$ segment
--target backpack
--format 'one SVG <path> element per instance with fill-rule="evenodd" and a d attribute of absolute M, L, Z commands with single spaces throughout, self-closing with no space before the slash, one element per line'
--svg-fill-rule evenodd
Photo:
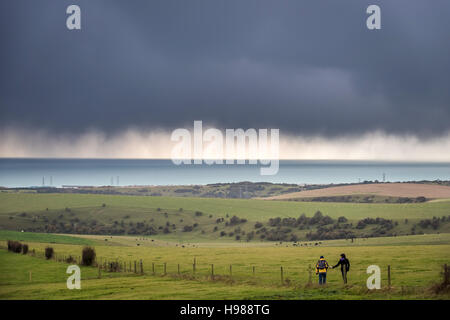
<path fill-rule="evenodd" d="M 317 266 L 318 269 L 324 269 L 326 268 L 326 264 L 327 264 L 325 260 L 319 260 Z"/>

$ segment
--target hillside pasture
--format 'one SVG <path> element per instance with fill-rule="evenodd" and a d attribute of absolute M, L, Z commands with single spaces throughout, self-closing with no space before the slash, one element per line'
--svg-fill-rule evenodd
<path fill-rule="evenodd" d="M 341 196 L 350 195 L 373 195 L 393 197 L 410 197 L 408 198 L 424 197 L 428 199 L 450 199 L 450 187 L 441 185 L 429 184 L 407 183 L 372 183 L 370 184 L 363 184 L 349 185 L 333 187 L 289 193 L 265 198 L 267 200 L 283 200 L 300 198 L 323 197 Z"/>
<path fill-rule="evenodd" d="M 0 249 L 0 299 L 387 299 L 391 298 L 410 299 L 448 299 L 449 295 L 434 295 L 428 288 L 439 281 L 442 264 L 448 263 L 450 248 L 449 244 L 420 244 L 421 236 L 413 236 L 417 239 L 414 245 L 385 245 L 381 243 L 370 246 L 353 244 L 343 247 L 338 243 L 330 243 L 321 247 L 299 247 L 275 245 L 268 247 L 188 247 L 164 246 L 144 247 L 95 245 L 99 261 L 118 261 L 133 266 L 135 261 L 143 261 L 144 275 L 137 275 L 132 272 L 120 273 L 103 272 L 98 280 L 98 269 L 91 267 L 82 267 L 82 290 L 67 290 L 65 286 L 67 264 L 26 255 L 10 253 Z M 319 256 L 324 255 L 331 265 L 335 264 L 344 251 L 351 261 L 348 286 L 343 286 L 339 270 L 329 270 L 327 288 L 319 288 L 313 284 L 318 280 L 312 269 Z M 366 268 L 373 263 L 381 267 L 382 273 L 382 291 L 368 292 L 364 285 L 367 279 Z M 58 256 L 80 255 L 83 246 L 70 244 L 51 244 Z M 31 250 L 35 250 L 38 256 L 48 244 L 40 243 L 29 243 Z M 392 289 L 387 291 L 387 265 L 391 267 Z M 310 271 L 313 285 L 307 287 Z M 279 271 L 283 266 L 283 283 Z M 211 274 L 211 265 L 214 265 L 214 278 Z M 193 273 L 193 262 L 197 265 Z M 31 270 L 32 280 L 28 279 Z M 230 264 L 233 270 L 230 276 Z"/>
<path fill-rule="evenodd" d="M 391 219 L 420 218 L 430 218 L 434 216 L 447 216 L 450 212 L 450 200 L 434 202 L 403 204 L 355 203 L 333 203 L 307 202 L 271 201 L 248 199 L 231 199 L 172 197 L 157 197 L 135 196 L 76 194 L 52 194 L 0 193 L 0 219 L 25 212 L 30 213 L 38 211 L 84 208 L 99 208 L 99 210 L 114 210 L 120 217 L 130 212 L 144 212 L 148 210 L 153 211 L 157 209 L 177 211 L 181 208 L 185 211 L 195 212 L 200 211 L 218 217 L 222 217 L 226 215 L 234 215 L 254 221 L 265 220 L 275 217 L 297 217 L 304 213 L 311 217 L 317 210 L 334 218 L 344 216 L 350 219 L 360 219 L 368 217 L 378 217 Z M 104 203 L 106 208 L 101 209 Z"/>

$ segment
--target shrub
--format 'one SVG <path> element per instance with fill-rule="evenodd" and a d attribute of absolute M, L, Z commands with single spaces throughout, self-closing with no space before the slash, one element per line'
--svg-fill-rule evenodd
<path fill-rule="evenodd" d="M 8 251 L 10 251 L 16 253 L 20 253 L 22 250 L 22 244 L 20 242 L 16 241 L 14 241 L 8 240 Z"/>
<path fill-rule="evenodd" d="M 233 216 L 230 220 L 229 225 L 234 226 L 232 225 L 236 225 L 240 223 L 244 223 L 248 221 L 245 219 L 241 219 L 236 216 Z"/>
<path fill-rule="evenodd" d="M 70 256 L 66 258 L 66 263 L 75 263 L 76 261 L 71 255 Z M 106 238 L 105 240 L 107 240 Z"/>
<path fill-rule="evenodd" d="M 47 260 L 51 259 L 53 257 L 54 253 L 54 249 L 51 247 L 46 247 L 45 250 L 45 256 Z"/>
<path fill-rule="evenodd" d="M 201 216 L 204 214 L 200 211 L 196 211 L 195 214 L 197 216 Z"/>
<path fill-rule="evenodd" d="M 22 247 L 22 252 L 24 255 L 28 253 L 28 250 L 29 248 L 27 244 L 23 244 Z"/>
<path fill-rule="evenodd" d="M 88 266 L 92 266 L 94 262 L 96 257 L 96 253 L 94 248 L 86 246 L 86 247 L 83 248 L 82 253 L 82 264 Z"/>
<path fill-rule="evenodd" d="M 338 218 L 338 223 L 346 223 L 348 221 L 346 217 L 342 216 Z"/>

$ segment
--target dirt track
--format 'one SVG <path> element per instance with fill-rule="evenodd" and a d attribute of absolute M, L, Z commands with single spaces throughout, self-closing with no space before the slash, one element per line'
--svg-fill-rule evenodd
<path fill-rule="evenodd" d="M 321 189 L 304 191 L 286 194 L 272 197 L 263 198 L 269 200 L 279 200 L 310 197 L 317 197 L 336 196 L 347 195 L 366 194 L 396 197 L 417 197 L 421 196 L 432 199 L 450 198 L 450 187 L 444 186 L 424 184 L 404 183 L 390 183 L 388 184 L 364 184 L 344 186 L 332 187 Z"/>

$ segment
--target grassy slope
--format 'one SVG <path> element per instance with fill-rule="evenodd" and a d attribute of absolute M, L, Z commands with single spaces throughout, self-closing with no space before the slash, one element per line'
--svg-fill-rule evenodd
<path fill-rule="evenodd" d="M 165 235 L 143 236 L 136 237 L 130 236 L 116 236 L 94 235 L 73 235 L 73 237 L 77 237 L 94 240 L 99 244 L 117 246 L 129 246 L 136 247 L 138 242 L 140 246 L 149 247 L 173 247 L 183 244 L 187 247 L 222 248 L 244 247 L 248 248 L 261 247 L 276 247 L 280 246 L 279 242 L 265 241 L 266 242 L 254 241 L 250 242 L 242 241 L 227 241 L 223 238 L 216 241 L 203 241 L 203 239 L 191 239 L 200 241 L 192 241 L 187 243 L 184 238 L 180 242 L 180 239 L 168 239 Z M 361 246 L 404 246 L 427 245 L 446 245 L 450 244 L 450 233 L 443 233 L 441 234 L 434 234 L 414 235 L 390 237 L 358 238 L 354 239 L 354 242 L 345 239 L 320 241 L 320 247 L 338 247 Z M 317 241 L 299 241 L 300 244 L 314 245 Z M 291 247 L 294 245 L 290 242 L 283 242 L 281 246 L 286 247 Z M 107 242 L 103 241 L 108 238 Z"/>
<path fill-rule="evenodd" d="M 99 256 L 128 260 L 142 258 L 147 275 L 143 277 L 117 273 L 103 273 L 102 279 L 96 279 L 98 271 L 94 268 L 82 267 L 82 290 L 68 290 L 65 285 L 67 264 L 0 251 L 0 299 L 325 299 L 382 299 L 391 298 L 448 299 L 448 296 L 432 296 L 424 288 L 439 280 L 439 266 L 449 259 L 442 252 L 449 252 L 450 245 L 417 245 L 413 251 L 406 247 L 401 246 L 383 247 L 352 247 L 345 250 L 352 263 L 348 288 L 343 288 L 338 270 L 331 270 L 328 277 L 329 287 L 322 289 L 315 288 L 307 289 L 303 288 L 308 278 L 307 266 L 316 262 L 318 254 L 324 254 L 333 264 L 343 249 L 338 247 L 316 248 L 195 248 L 184 249 L 161 247 L 157 248 L 115 247 L 100 246 L 96 248 Z M 366 279 L 365 268 L 370 264 L 378 264 L 382 269 L 382 287 L 386 286 L 386 264 L 392 265 L 392 281 L 394 288 L 390 293 L 383 291 L 368 294 L 364 288 Z M 79 253 L 81 246 L 56 244 L 55 251 L 61 253 Z M 287 286 L 279 286 L 279 276 L 280 265 L 284 266 L 284 277 L 292 282 Z M 215 264 L 215 272 L 222 280 L 211 281 L 208 277 L 211 262 Z M 197 260 L 196 280 L 190 279 L 192 262 L 194 255 Z M 233 264 L 233 277 L 235 281 L 232 285 L 225 277 L 228 273 L 230 263 Z M 176 264 L 181 263 L 182 279 L 176 277 Z M 46 245 L 42 243 L 32 243 L 31 247 L 41 251 Z M 162 265 L 166 261 L 168 276 L 162 276 Z M 151 262 L 155 262 L 156 276 L 151 276 Z M 406 295 L 401 295 L 401 285 L 409 288 Z M 256 277 L 251 276 L 251 266 L 256 266 Z M 29 281 L 29 271 L 32 271 L 32 282 Z"/>
<path fill-rule="evenodd" d="M 155 263 L 156 273 L 161 274 L 163 270 L 163 264 L 167 262 L 167 272 L 176 273 L 178 263 L 182 273 L 191 274 L 194 257 L 196 257 L 197 269 L 197 275 L 205 276 L 210 274 L 211 263 L 215 266 L 215 273 L 221 275 L 229 275 L 229 265 L 233 264 L 233 276 L 244 279 L 251 277 L 252 267 L 256 267 L 257 277 L 261 284 L 269 284 L 278 283 L 280 278 L 280 266 L 284 267 L 285 277 L 300 283 L 306 283 L 308 275 L 307 271 L 308 265 L 314 265 L 320 255 L 324 255 L 331 263 L 336 263 L 342 250 L 347 254 L 352 263 L 352 271 L 350 279 L 350 283 L 363 285 L 365 281 L 365 269 L 372 264 L 377 264 L 385 271 L 389 263 L 393 271 L 393 280 L 396 285 L 424 286 L 438 279 L 441 265 L 448 262 L 450 249 L 450 245 L 425 245 L 405 246 L 399 245 L 383 246 L 366 246 L 362 245 L 342 247 L 338 246 L 310 247 L 274 246 L 268 247 L 233 247 L 229 248 L 205 247 L 192 247 L 156 246 L 150 247 L 96 246 L 97 255 L 99 260 L 117 260 L 128 263 L 142 259 L 144 264 L 144 270 L 150 273 L 152 264 Z M 52 244 L 57 256 L 66 255 L 80 256 L 82 246 L 62 244 Z M 42 254 L 47 244 L 43 243 L 29 243 L 30 250 L 35 249 L 38 255 Z M 330 284 L 338 285 L 340 281 L 340 276 L 338 272 L 332 272 L 329 278 Z"/>
<path fill-rule="evenodd" d="M 53 243 L 68 244 L 89 245 L 94 245 L 97 241 L 90 239 L 88 239 L 63 235 L 59 235 L 40 233 L 21 232 L 5 230 L 0 230 L 0 240 L 14 240 L 24 242 L 32 242 Z"/>
<path fill-rule="evenodd" d="M 10 213 L 15 213 L 46 210 L 46 208 L 53 209 L 92 207 L 98 207 L 105 203 L 110 207 L 123 208 L 124 212 L 133 208 L 141 208 L 154 209 L 158 207 L 169 210 L 177 210 L 181 208 L 192 211 L 198 210 L 215 215 L 223 215 L 228 214 L 246 218 L 250 220 L 265 220 L 271 217 L 286 217 L 290 216 L 297 217 L 302 213 L 312 216 L 317 209 L 334 218 L 345 216 L 350 219 L 358 219 L 368 217 L 380 217 L 392 219 L 415 218 L 429 218 L 433 216 L 439 216 L 448 215 L 450 211 L 450 201 L 446 201 L 414 204 L 371 204 L 349 203 L 327 203 L 274 201 L 254 200 L 195 198 L 151 197 L 107 195 L 59 194 L 16 194 L 0 193 L 0 215 L 6 215 Z"/>

